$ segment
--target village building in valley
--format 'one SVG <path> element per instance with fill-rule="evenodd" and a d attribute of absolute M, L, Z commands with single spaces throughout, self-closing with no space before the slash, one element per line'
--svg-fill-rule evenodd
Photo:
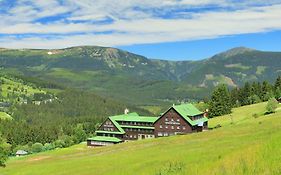
<path fill-rule="evenodd" d="M 96 131 L 96 136 L 87 140 L 87 146 L 101 146 L 110 145 L 122 142 L 144 139 L 167 136 L 197 132 L 200 132 L 208 128 L 208 120 L 204 112 L 199 111 L 196 107 L 191 104 L 182 104 L 180 105 L 176 105 L 171 107 L 165 112 L 158 117 L 144 116 L 140 116 L 136 113 L 126 113 L 129 111 L 125 111 L 125 114 L 110 117 L 106 119 Z"/>

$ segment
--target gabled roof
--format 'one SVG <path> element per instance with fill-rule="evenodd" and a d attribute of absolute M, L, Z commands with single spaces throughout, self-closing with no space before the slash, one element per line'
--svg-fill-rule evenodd
<path fill-rule="evenodd" d="M 173 107 L 177 112 L 183 116 L 194 116 L 203 114 L 203 112 L 199 111 L 195 106 L 189 103 L 185 104 L 177 105 L 173 106 Z"/>
<path fill-rule="evenodd" d="M 158 118 L 158 117 L 142 116 L 140 116 L 136 113 L 128 113 L 130 114 L 126 114 L 109 117 L 112 119 L 116 121 L 124 121 L 139 122 L 145 122 L 154 123 Z"/>
<path fill-rule="evenodd" d="M 114 125 L 118 130 L 119 131 L 103 131 L 97 130 L 96 133 L 101 133 L 118 134 L 124 134 L 125 132 L 123 128 L 121 127 L 126 127 L 128 128 L 130 126 L 123 126 L 119 125 L 117 121 L 124 121 L 139 122 L 143 122 L 154 123 L 159 117 L 140 116 L 137 113 L 133 112 L 134 113 L 122 114 L 123 115 L 110 116 L 109 119 Z M 144 127 L 146 128 L 141 128 L 144 129 L 150 129 L 153 127 Z M 131 128 L 133 128 L 132 126 Z M 138 128 L 140 128 L 139 126 Z"/>
<path fill-rule="evenodd" d="M 117 122 L 111 117 L 109 117 L 109 118 L 116 127 L 120 132 L 122 134 L 126 133 L 125 132 Z"/>
<path fill-rule="evenodd" d="M 203 122 L 203 123 L 209 120 L 207 119 L 209 118 L 203 117 L 197 120 L 191 120 L 190 117 L 194 116 L 201 115 L 204 113 L 200 111 L 195 107 L 195 106 L 189 103 L 185 103 L 187 104 L 176 105 L 169 108 L 166 112 L 161 115 L 161 117 L 165 114 L 170 110 L 173 109 L 187 121 L 190 125 L 195 126 Z"/>
<path fill-rule="evenodd" d="M 204 114 L 204 112 L 199 111 L 195 106 L 189 103 L 186 104 L 176 105 L 171 108 L 173 108 L 189 123 L 193 126 L 200 124 L 200 123 L 208 121 L 208 118 L 204 117 L 201 118 L 197 120 L 191 120 L 190 117 Z"/>
<path fill-rule="evenodd" d="M 118 138 L 114 137 L 99 136 L 96 136 L 94 137 L 86 139 L 90 141 L 94 141 L 109 142 L 113 142 L 117 143 L 123 141 Z"/>

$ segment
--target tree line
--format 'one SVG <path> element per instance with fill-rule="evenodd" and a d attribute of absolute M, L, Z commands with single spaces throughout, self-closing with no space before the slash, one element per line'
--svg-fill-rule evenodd
<path fill-rule="evenodd" d="M 279 76 L 273 84 L 271 84 L 266 81 L 261 82 L 263 83 L 257 82 L 248 82 L 244 84 L 244 86 L 231 89 L 230 90 L 227 86 L 223 84 L 216 87 L 212 93 L 211 97 L 208 103 L 209 104 L 210 112 L 210 117 L 220 116 L 221 115 L 230 114 L 233 107 L 237 107 L 247 105 L 273 100 L 281 97 L 281 76 Z"/>

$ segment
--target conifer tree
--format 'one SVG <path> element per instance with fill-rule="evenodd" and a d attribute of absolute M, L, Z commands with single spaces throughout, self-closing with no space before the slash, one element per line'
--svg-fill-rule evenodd
<path fill-rule="evenodd" d="M 239 107 L 241 105 L 239 99 L 239 89 L 237 88 L 235 88 L 231 90 L 230 94 L 230 98 L 231 106 L 235 107 Z"/>
<path fill-rule="evenodd" d="M 274 86 L 275 97 L 278 98 L 280 98 L 281 96 L 281 76 L 277 76 L 279 77 L 277 78 L 275 83 Z"/>
<path fill-rule="evenodd" d="M 0 167 L 5 167 L 5 163 L 8 157 L 8 155 L 7 150 L 6 150 L 4 145 L 4 141 L 1 136 L 0 134 Z"/>
<path fill-rule="evenodd" d="M 213 92 L 210 103 L 210 116 L 218 116 L 231 113 L 230 92 L 229 94 L 229 92 L 226 86 L 227 85 L 219 85 Z"/>
<path fill-rule="evenodd" d="M 274 87 L 276 90 L 277 88 L 281 89 L 281 76 L 278 76 L 278 77 L 275 82 Z"/>
<path fill-rule="evenodd" d="M 265 80 L 262 84 L 262 98 L 261 96 L 262 101 L 266 101 L 273 97 L 274 95 L 273 96 L 272 86 L 266 81 Z"/>

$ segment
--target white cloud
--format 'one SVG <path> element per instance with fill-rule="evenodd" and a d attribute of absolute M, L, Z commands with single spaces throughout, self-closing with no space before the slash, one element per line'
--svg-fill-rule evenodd
<path fill-rule="evenodd" d="M 80 45 L 95 45 L 112 46 L 136 44 L 191 40 L 217 37 L 226 35 L 230 35 L 261 32 L 281 29 L 280 16 L 281 4 L 274 0 L 268 1 L 264 5 L 258 0 L 253 5 L 248 1 L 243 2 L 239 5 L 226 0 L 204 0 L 200 1 L 190 0 L 184 0 L 180 1 L 172 0 L 145 0 L 141 1 L 125 0 L 95 0 L 97 1 L 87 0 L 75 1 L 67 0 L 60 3 L 55 0 L 48 1 L 40 0 L 30 2 L 20 0 L 17 5 L 9 10 L 9 13 L 0 14 L 1 22 L 0 34 L 7 34 L 0 36 L 0 47 L 33 48 L 59 48 Z M 65 13 L 70 14 L 58 20 L 45 23 L 33 22 L 43 17 L 51 17 Z M 221 10 L 203 10 L 210 5 L 218 7 Z M 223 9 L 227 7 L 232 9 L 231 11 Z M 14 35 L 22 35 L 20 38 Z M 105 23 L 96 23 L 97 21 L 103 22 Z M 110 18 L 112 21 L 105 21 Z"/>

